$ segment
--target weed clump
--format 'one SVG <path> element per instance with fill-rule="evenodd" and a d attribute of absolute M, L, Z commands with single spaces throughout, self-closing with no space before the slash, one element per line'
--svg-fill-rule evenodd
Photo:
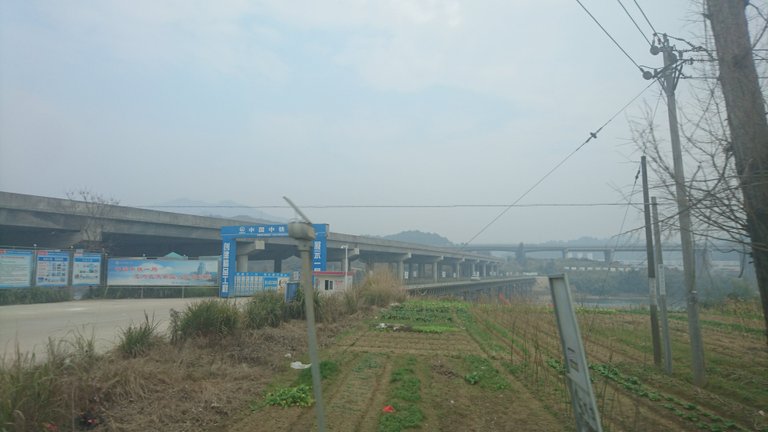
<path fill-rule="evenodd" d="M 154 320 L 154 316 L 151 321 L 145 312 L 145 321 L 137 326 L 131 325 L 122 331 L 119 342 L 117 346 L 117 351 L 128 357 L 135 358 L 146 353 L 151 347 L 157 343 L 160 338 L 157 332 L 158 324 Z"/>
<path fill-rule="evenodd" d="M 268 327 L 279 327 L 286 317 L 287 309 L 283 297 L 274 291 L 266 291 L 255 294 L 247 303 L 244 311 L 246 328 L 257 329 Z"/>
<path fill-rule="evenodd" d="M 38 430 L 48 424 L 57 429 L 59 424 L 65 424 L 73 407 L 81 407 L 87 405 L 87 399 L 92 390 L 88 385 L 88 379 L 93 369 L 100 361 L 94 350 L 94 336 L 86 337 L 78 333 L 72 333 L 70 339 L 55 340 L 49 339 L 44 359 L 33 354 L 23 353 L 18 350 L 9 358 L 3 357 L 0 362 L 0 431 L 11 430 Z"/>
<path fill-rule="evenodd" d="M 172 310 L 170 326 L 171 337 L 172 341 L 182 341 L 192 337 L 220 337 L 233 335 L 240 322 L 240 313 L 235 304 L 216 299 L 210 299 L 197 302 L 189 305 L 185 311 L 180 313 Z"/>
<path fill-rule="evenodd" d="M 405 301 L 406 297 L 406 292 L 401 281 L 396 278 L 391 272 L 385 271 L 376 271 L 365 279 L 359 288 L 359 297 L 362 304 L 369 307 L 373 306 L 384 307 L 394 303 L 399 303 Z"/>

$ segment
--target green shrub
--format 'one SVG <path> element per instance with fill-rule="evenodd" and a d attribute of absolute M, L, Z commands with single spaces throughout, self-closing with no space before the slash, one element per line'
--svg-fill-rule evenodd
<path fill-rule="evenodd" d="M 258 329 L 268 326 L 273 327 L 278 327 L 284 321 L 286 314 L 286 306 L 282 297 L 274 291 L 266 291 L 255 294 L 248 302 L 245 307 L 245 319 L 247 328 Z"/>
<path fill-rule="evenodd" d="M 0 290 L 0 305 L 29 304 L 41 303 L 60 302 L 72 300 L 71 291 L 67 288 L 58 287 L 54 288 L 50 288 L 30 287 L 31 288 L 9 289 L 4 289 Z"/>
<path fill-rule="evenodd" d="M 240 313 L 234 303 L 229 303 L 225 300 L 213 299 L 207 299 L 190 304 L 184 312 L 172 311 L 170 328 L 172 341 L 178 341 L 193 337 L 219 337 L 232 335 L 237 328 L 240 320 Z"/>
<path fill-rule="evenodd" d="M 129 325 L 126 329 L 122 330 L 120 337 L 120 341 L 117 347 L 119 352 L 126 356 L 135 358 L 145 353 L 158 341 L 159 337 L 157 333 L 157 329 L 159 324 L 154 321 L 154 316 L 151 321 L 145 311 L 145 321 L 137 326 Z"/>

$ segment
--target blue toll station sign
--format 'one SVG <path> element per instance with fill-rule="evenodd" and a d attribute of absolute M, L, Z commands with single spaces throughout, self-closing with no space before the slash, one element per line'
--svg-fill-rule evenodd
<path fill-rule="evenodd" d="M 286 224 L 271 224 L 269 225 L 251 225 L 231 226 L 221 227 L 221 234 L 223 239 L 226 236 L 234 236 L 238 238 L 252 238 L 275 237 L 288 237 L 288 228 Z"/>

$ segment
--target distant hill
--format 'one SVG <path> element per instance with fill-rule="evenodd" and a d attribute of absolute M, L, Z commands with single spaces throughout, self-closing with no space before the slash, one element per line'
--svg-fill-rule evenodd
<path fill-rule="evenodd" d="M 381 238 L 391 240 L 439 247 L 454 246 L 454 244 L 448 239 L 435 233 L 431 233 L 414 230 L 405 231 L 395 234 L 385 236 L 381 236 Z"/>
<path fill-rule="evenodd" d="M 287 222 L 286 219 L 272 215 L 247 205 L 228 200 L 215 203 L 180 198 L 146 207 L 150 209 L 201 216 L 229 218 L 251 221 L 255 223 L 280 222 Z"/>

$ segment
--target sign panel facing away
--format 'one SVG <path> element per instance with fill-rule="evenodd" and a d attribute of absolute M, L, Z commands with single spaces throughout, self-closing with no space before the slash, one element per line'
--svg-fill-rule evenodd
<path fill-rule="evenodd" d="M 583 344 L 577 322 L 567 278 L 565 275 L 549 277 L 550 286 L 564 355 L 564 367 L 572 402 L 578 432 L 594 431 L 601 432 L 602 428 L 591 382 Z"/>

